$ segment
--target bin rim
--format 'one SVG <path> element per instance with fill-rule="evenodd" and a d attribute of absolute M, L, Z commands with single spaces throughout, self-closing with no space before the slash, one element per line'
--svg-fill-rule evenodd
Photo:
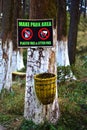
<path fill-rule="evenodd" d="M 34 77 L 35 80 L 42 81 L 53 80 L 57 78 L 57 76 L 55 74 L 51 73 L 38 73 L 40 74 L 35 74 Z M 42 74 L 53 74 L 55 76 L 48 78 L 38 78 L 37 76 L 41 75 Z"/>

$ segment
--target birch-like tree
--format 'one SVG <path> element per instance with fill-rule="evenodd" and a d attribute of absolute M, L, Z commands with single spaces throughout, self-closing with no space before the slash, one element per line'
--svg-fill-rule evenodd
<path fill-rule="evenodd" d="M 13 11 L 13 19 L 12 24 L 13 22 L 12 35 L 13 48 L 12 57 L 12 72 L 15 71 L 22 69 L 24 67 L 23 60 L 23 49 L 19 49 L 17 46 L 17 19 L 20 18 L 24 17 L 22 14 L 21 0 L 14 0 L 14 4 L 13 2 L 14 6 Z"/>
<path fill-rule="evenodd" d="M 13 5 L 13 1 L 9 0 L 5 1 L 6 0 L 3 0 L 3 11 L 2 24 L 2 28 L 1 32 L 2 30 L 1 38 L 2 38 L 1 42 L 3 43 L 2 45 L 3 63 L 2 61 L 3 67 L 2 66 L 3 71 L 2 69 L 3 73 L 2 75 L 3 83 L 3 87 L 9 90 L 11 88 L 12 82 L 11 66 L 12 58 L 12 48 L 13 50 L 12 45 L 12 41 L 10 37 L 11 37 L 12 26 L 12 22 L 13 10 L 12 11 Z"/>
<path fill-rule="evenodd" d="M 3 0 L 2 7 L 3 10 L 2 11 L 3 14 L 2 19 L 1 34 L 1 38 L 0 36 L 1 40 L 0 39 L 2 55 L 1 58 L 2 56 L 2 66 L 0 66 L 0 70 L 2 71 L 2 83 L 0 85 L 1 90 L 2 88 L 6 88 L 6 89 L 10 90 L 10 89 L 12 85 L 12 70 L 18 70 L 16 69 L 20 68 L 20 63 L 23 68 L 23 65 L 20 59 L 23 59 L 18 49 L 17 48 L 17 35 L 15 35 L 15 31 L 17 31 L 16 24 L 20 9 L 19 11 L 19 9 L 21 2 L 21 0 L 19 1 L 13 0 L 15 1 L 7 0 L 8 1 Z M 14 38 L 16 40 L 13 40 L 13 36 Z M 15 53 L 15 57 L 14 59 L 14 55 Z"/>
<path fill-rule="evenodd" d="M 60 65 L 60 69 L 59 72 L 60 74 L 59 79 L 59 83 L 61 80 L 70 79 L 74 79 L 74 80 L 76 79 L 69 67 L 66 66 L 70 66 L 69 58 L 68 53 L 68 47 L 67 32 L 67 21 L 66 6 L 66 0 L 57 0 L 57 38 L 58 42 L 57 47 L 58 51 L 56 52 L 58 52 L 57 57 L 57 62 L 59 67 Z M 64 69 L 68 69 L 64 71 L 64 70 L 63 70 Z M 62 69 L 62 66 L 64 68 Z M 66 72 L 67 71 L 69 72 Z"/>
<path fill-rule="evenodd" d="M 57 0 L 57 33 L 58 47 L 58 57 L 57 55 L 58 66 L 65 66 L 69 65 L 68 51 L 67 42 L 67 23 L 66 8 L 66 0 Z"/>
<path fill-rule="evenodd" d="M 56 54 L 56 43 L 57 39 L 55 33 L 56 35 L 56 31 L 54 31 L 53 42 L 53 47 L 47 48 L 49 47 L 32 47 L 28 48 L 27 59 L 27 64 L 26 81 L 25 99 L 24 117 L 29 120 L 33 120 L 36 123 L 40 123 L 45 121 L 46 120 L 51 121 L 49 122 L 56 123 L 58 121 L 59 113 L 58 96 L 57 85 L 56 88 L 55 98 L 53 102 L 54 103 L 52 103 L 48 105 L 43 105 L 37 98 L 35 93 L 34 84 L 34 75 L 37 74 L 45 72 L 49 72 L 52 73 L 57 74 Z M 30 9 L 29 13 L 30 19 L 41 19 L 45 17 L 45 13 L 43 12 L 47 11 L 45 9 L 46 5 L 45 4 L 47 0 L 30 0 Z"/>

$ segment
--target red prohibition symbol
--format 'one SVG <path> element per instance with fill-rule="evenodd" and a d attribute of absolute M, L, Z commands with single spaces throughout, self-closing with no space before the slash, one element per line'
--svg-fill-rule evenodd
<path fill-rule="evenodd" d="M 33 36 L 33 31 L 29 28 L 24 28 L 21 33 L 22 38 L 25 40 L 30 40 Z"/>
<path fill-rule="evenodd" d="M 42 40 L 47 40 L 48 39 L 50 35 L 50 31 L 46 28 L 41 28 L 38 33 L 38 37 Z"/>

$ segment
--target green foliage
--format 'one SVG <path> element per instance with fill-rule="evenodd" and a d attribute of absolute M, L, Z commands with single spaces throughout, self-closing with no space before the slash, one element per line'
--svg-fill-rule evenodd
<path fill-rule="evenodd" d="M 87 69 L 86 66 L 84 66 L 84 63 L 86 63 L 86 61 L 84 61 L 82 57 L 84 57 L 85 55 L 87 55 L 87 54 L 83 54 L 82 56 L 77 55 L 76 57 L 77 60 L 76 60 L 76 63 L 75 66 L 72 66 L 72 69 L 74 73 L 77 78 L 78 79 L 86 78 L 87 77 Z M 86 65 L 86 64 L 85 65 Z"/>
<path fill-rule="evenodd" d="M 15 97 L 17 96 L 12 96 L 10 95 L 7 101 L 6 99 L 5 102 L 4 107 L 6 108 L 6 112 L 7 111 L 10 113 L 19 114 L 23 114 L 23 109 L 24 109 L 22 101 L 23 101 L 22 95 Z"/>
<path fill-rule="evenodd" d="M 87 53 L 87 17 L 84 19 L 81 15 L 80 20 L 78 28 L 78 32 L 77 43 L 77 52 L 80 54 L 78 55 L 82 54 L 81 55 L 85 53 Z"/>
<path fill-rule="evenodd" d="M 71 67 L 69 66 L 58 66 L 57 69 L 57 78 L 59 81 L 60 82 L 65 82 L 67 80 L 65 79 L 70 79 L 71 77 Z"/>
<path fill-rule="evenodd" d="M 86 130 L 87 128 L 87 95 L 87 82 L 81 81 L 73 81 L 71 82 L 64 82 L 64 84 L 60 85 L 59 85 L 58 89 L 60 112 L 61 112 L 60 117 L 57 124 L 55 125 L 52 124 L 46 121 L 44 122 L 46 123 L 37 125 L 33 122 L 30 120 L 24 120 L 17 125 L 17 124 L 20 120 L 19 121 L 20 114 L 23 114 L 24 102 L 24 88 L 20 88 L 19 84 L 14 84 L 12 88 L 14 89 L 10 92 L 4 89 L 3 90 L 1 94 L 3 94 L 3 98 L 1 99 L 0 100 L 0 112 L 1 110 L 0 117 L 0 123 L 7 127 L 8 125 L 8 130 L 14 130 L 12 129 L 19 130 L 56 130 Z M 14 126 L 11 125 L 12 121 L 13 123 L 15 122 Z M 18 120 L 18 122 L 14 120 L 16 120 L 15 118 L 19 119 Z M 18 117 L 14 117 L 14 113 L 16 116 Z M 19 126 L 20 124 L 20 128 Z M 8 115 L 9 114 L 11 115 Z"/>
<path fill-rule="evenodd" d="M 34 124 L 33 121 L 29 120 L 31 121 L 25 120 L 24 119 L 19 130 L 33 130 L 37 129 L 37 125 Z"/>
<path fill-rule="evenodd" d="M 87 56 L 83 56 L 80 58 L 84 61 L 83 66 L 83 67 L 87 68 Z"/>
<path fill-rule="evenodd" d="M 87 17 L 85 18 L 83 18 L 82 16 L 80 17 L 79 28 L 78 27 L 79 31 L 84 31 L 85 33 L 87 26 Z"/>
<path fill-rule="evenodd" d="M 6 122 L 11 119 L 11 116 L 10 115 L 6 115 L 2 113 L 0 113 L 0 121 L 1 123 Z"/>
<path fill-rule="evenodd" d="M 3 89 L 0 96 L 1 96 L 2 102 L 2 107 L 3 111 L 7 112 L 11 114 L 19 114 L 17 115 L 23 114 L 24 108 L 24 93 L 23 95 L 24 88 L 19 88 L 21 87 L 17 86 L 17 83 L 15 87 L 15 88 L 10 92 L 5 89 Z"/>
<path fill-rule="evenodd" d="M 59 87 L 59 98 L 60 96 L 59 101 L 61 113 L 61 116 L 58 123 L 60 127 L 62 122 L 63 124 L 63 125 L 65 128 L 63 130 L 67 129 L 72 130 L 78 130 L 76 129 L 82 130 L 86 130 L 87 128 L 87 123 L 86 125 L 87 118 L 86 114 L 87 116 L 86 110 L 87 112 L 87 95 L 86 97 L 87 91 L 87 82 L 79 81 L 80 82 L 75 81 L 75 82 L 68 83 L 66 86 L 65 84 Z"/>
<path fill-rule="evenodd" d="M 75 81 L 73 82 L 72 82 L 67 85 L 63 85 L 62 88 L 60 85 L 59 92 L 59 96 L 64 98 L 68 98 L 69 101 L 73 102 L 74 101 L 78 103 L 83 102 L 87 103 L 86 102 L 87 98 L 86 96 L 87 90 L 87 83 L 85 82 L 79 82 Z"/>
<path fill-rule="evenodd" d="M 56 125 L 54 125 L 48 122 L 47 121 L 43 124 L 36 125 L 33 121 L 29 120 L 23 120 L 23 121 L 19 130 L 33 130 L 37 129 L 38 130 L 57 130 Z"/>

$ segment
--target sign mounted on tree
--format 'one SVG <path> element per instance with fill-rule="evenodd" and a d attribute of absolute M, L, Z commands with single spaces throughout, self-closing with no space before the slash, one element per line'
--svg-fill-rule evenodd
<path fill-rule="evenodd" d="M 30 20 L 18 19 L 17 22 L 17 33 L 18 47 L 22 47 L 23 49 L 23 47 L 36 46 L 52 46 L 53 44 L 53 30 L 52 25 L 53 27 L 53 21 L 50 19 L 46 20 L 48 19 L 44 20 L 45 19 Z"/>

